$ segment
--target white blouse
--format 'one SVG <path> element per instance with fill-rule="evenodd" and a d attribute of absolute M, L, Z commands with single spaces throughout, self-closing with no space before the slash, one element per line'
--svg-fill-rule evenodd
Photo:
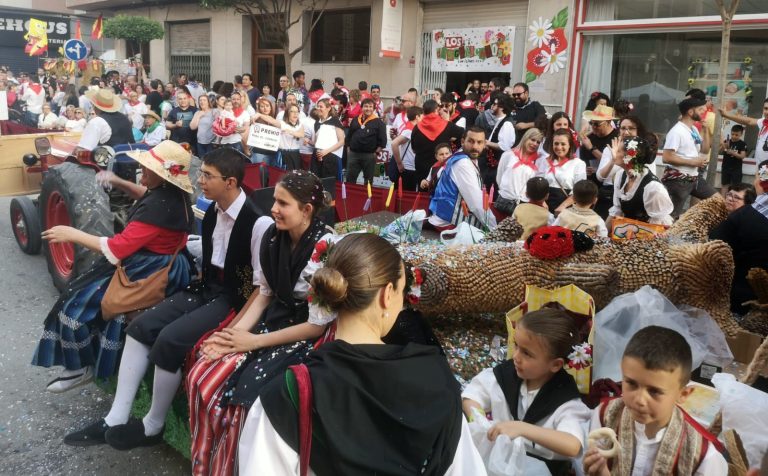
<path fill-rule="evenodd" d="M 299 456 L 279 435 L 271 423 L 265 411 L 259 398 L 254 403 L 247 415 L 239 442 L 238 460 L 239 466 L 239 473 L 244 476 L 269 474 L 280 475 L 299 475 Z M 445 476 L 460 476 L 464 475 L 483 476 L 487 474 L 483 463 L 472 441 L 466 421 L 462 416 L 462 426 L 460 439 L 451 465 L 446 472 Z M 315 476 L 314 472 L 309 468 L 308 475 Z"/>
<path fill-rule="evenodd" d="M 600 172 L 609 163 L 613 162 L 612 150 L 610 146 L 606 146 L 603 151 L 596 173 L 597 178 L 605 185 L 613 185 L 615 176 L 622 168 L 614 164 L 610 170 L 607 175 L 603 176 Z"/>
<path fill-rule="evenodd" d="M 462 393 L 462 397 L 478 402 L 486 412 L 490 411 L 495 422 L 509 421 L 514 420 L 502 390 L 497 381 L 492 368 L 484 370 L 472 379 Z M 551 429 L 570 434 L 582 442 L 586 441 L 586 428 L 590 419 L 590 410 L 582 403 L 580 399 L 576 398 L 561 405 L 550 415 L 535 424 L 542 428 Z M 565 460 L 569 459 L 539 445 L 534 445 L 530 440 L 525 440 L 526 451 L 537 456 L 550 460 Z M 524 415 L 536 397 L 539 390 L 528 391 L 524 383 L 521 387 L 517 415 Z M 577 458 L 583 454 L 583 446 Z"/>
<path fill-rule="evenodd" d="M 536 162 L 533 168 L 523 164 L 517 165 L 521 162 L 516 148 L 502 154 L 497 171 L 496 181 L 499 186 L 499 195 L 508 200 L 518 200 L 522 202 L 527 202 L 526 189 L 527 181 L 537 175 Z M 537 160 L 547 155 L 539 153 Z"/>
<path fill-rule="evenodd" d="M 668 226 L 672 225 L 673 221 L 671 214 L 674 208 L 668 192 L 664 185 L 658 181 L 650 181 L 646 186 L 643 193 L 643 200 L 645 211 L 649 217 L 649 223 Z M 630 189 L 626 191 L 622 190 L 621 184 L 625 171 L 621 169 L 614 178 L 614 184 L 613 205 L 609 211 L 609 216 L 623 216 L 620 201 L 627 201 L 633 198 L 643 178 L 651 171 L 646 167 L 643 173 L 637 177 Z"/>
<path fill-rule="evenodd" d="M 538 170 L 538 175 L 542 176 L 548 181 L 550 188 L 563 189 L 567 191 L 572 190 L 575 183 L 579 181 L 587 179 L 585 162 L 580 159 L 573 158 L 563 163 L 553 159 L 553 165 L 551 168 L 548 160 L 548 156 L 543 156 L 538 159 L 536 163 Z M 554 173 L 552 173 L 552 168 L 554 168 Z"/>

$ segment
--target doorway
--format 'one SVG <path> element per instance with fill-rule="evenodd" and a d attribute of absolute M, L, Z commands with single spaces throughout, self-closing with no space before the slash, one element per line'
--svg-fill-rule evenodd
<path fill-rule="evenodd" d="M 275 23 L 262 23 L 262 29 L 260 30 L 256 23 L 262 22 L 262 16 L 253 16 L 252 40 L 252 54 L 251 71 L 254 77 L 254 87 L 257 87 L 260 91 L 265 84 L 270 86 L 271 94 L 275 96 L 279 87 L 279 77 L 286 73 L 285 61 L 282 46 L 276 39 L 279 35 L 269 35 L 270 28 L 275 29 Z M 266 32 L 263 39 L 260 34 L 262 30 Z"/>
<path fill-rule="evenodd" d="M 463 97 L 468 84 L 478 78 L 481 82 L 487 82 L 491 79 L 497 77 L 502 78 L 505 82 L 509 83 L 510 77 L 510 73 L 468 72 L 446 72 L 446 92 L 457 92 Z"/>

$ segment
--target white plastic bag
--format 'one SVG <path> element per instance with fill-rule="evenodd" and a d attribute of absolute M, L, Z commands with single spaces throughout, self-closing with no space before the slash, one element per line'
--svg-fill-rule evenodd
<path fill-rule="evenodd" d="M 441 232 L 440 237 L 441 241 L 449 247 L 476 244 L 480 242 L 484 239 L 484 233 L 479 229 L 465 222 L 461 222 L 458 226 L 451 230 L 445 230 Z"/>
<path fill-rule="evenodd" d="M 423 222 L 426 217 L 426 210 L 411 210 L 399 217 L 380 231 L 379 235 L 384 238 L 392 244 L 397 245 L 401 243 L 418 243 L 422 230 Z"/>
<path fill-rule="evenodd" d="M 619 382 L 622 378 L 620 367 L 621 359 L 628 340 L 639 330 L 650 325 L 656 325 L 672 329 L 683 335 L 691 347 L 694 369 L 698 367 L 705 361 L 715 364 L 728 365 L 733 359 L 721 329 L 705 311 L 688 307 L 686 309 L 695 311 L 693 317 L 680 310 L 660 292 L 646 285 L 633 293 L 628 293 L 617 297 L 594 317 L 595 328 L 593 379 L 609 378 Z"/>
<path fill-rule="evenodd" d="M 488 440 L 487 434 L 495 422 L 487 419 L 485 414 L 479 409 L 475 407 L 471 409 L 473 420 L 468 425 L 473 442 L 485 464 L 488 476 L 522 475 L 525 462 L 526 454 L 523 437 L 512 440 L 507 435 L 499 435 L 495 441 Z"/>
<path fill-rule="evenodd" d="M 494 442 L 486 465 L 488 476 L 498 476 L 521 475 L 525 474 L 524 470 L 526 455 L 525 447 L 523 438 L 519 437 L 512 440 L 506 435 L 499 435 Z"/>
<path fill-rule="evenodd" d="M 719 393 L 722 412 L 722 431 L 733 429 L 738 433 L 741 439 L 748 459 L 749 467 L 759 467 L 764 454 L 768 449 L 768 398 L 768 394 L 737 381 L 734 376 L 729 374 L 717 373 L 712 377 L 712 381 Z"/>

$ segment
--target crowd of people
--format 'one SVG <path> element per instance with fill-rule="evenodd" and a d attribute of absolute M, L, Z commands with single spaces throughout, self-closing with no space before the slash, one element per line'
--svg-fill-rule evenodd
<path fill-rule="evenodd" d="M 190 411 L 192 473 L 199 474 L 326 474 L 485 474 L 486 465 L 469 434 L 468 421 L 492 413 L 494 424 L 486 437 L 524 438 L 527 455 L 542 462 L 550 474 L 662 474 L 722 475 L 728 472 L 719 444 L 676 406 L 690 395 L 691 350 L 681 334 L 651 326 L 632 336 L 621 360 L 623 395 L 590 410 L 581 401 L 576 383 L 564 369 L 577 342 L 573 319 L 562 310 L 547 309 L 528 314 L 517 326 L 511 360 L 480 373 L 462 391 L 435 339 L 417 337 L 405 344 L 392 333 L 422 320 L 418 312 L 403 307 L 418 285 L 417 272 L 407 267 L 394 246 L 373 234 L 336 235 L 318 216 L 330 201 L 320 179 L 332 176 L 352 183 L 373 181 L 378 156 L 389 147 L 393 155 L 386 167 L 390 179 L 405 190 L 431 194 L 427 225 L 441 231 L 466 223 L 490 231 L 503 217 L 514 216 L 524 229 L 523 240 L 544 225 L 558 225 L 599 237 L 608 237 L 612 221 L 621 218 L 668 226 L 684 211 L 690 197 L 706 198 L 718 192 L 702 178 L 711 144 L 706 98 L 694 89 L 679 104 L 680 116 L 661 147 L 665 172 L 657 178 L 655 168 L 660 143 L 623 100 L 612 103 L 604 93 L 593 94 L 579 129 L 564 111 L 548 115 L 523 82 L 508 86 L 499 78 L 470 84 L 464 92 L 421 95 L 413 88 L 386 105 L 379 86 L 362 81 L 352 90 L 338 76 L 327 92 L 322 80 L 312 79 L 307 90 L 303 71 L 296 71 L 275 89 L 254 86 L 251 74 L 216 82 L 209 91 L 184 73 L 167 82 L 109 75 L 60 107 L 89 112 L 80 143 L 81 148 L 141 141 L 153 148 L 129 153 L 142 167 L 141 185 L 103 171 L 101 178 L 138 200 L 123 231 L 111 237 L 94 236 L 60 225 L 42 233 L 46 241 L 76 243 L 103 256 L 64 292 L 46 318 L 32 364 L 65 368 L 46 390 L 59 393 L 117 373 L 117 389 L 108 414 L 63 438 L 73 447 L 106 444 L 123 451 L 162 442 L 166 416 L 183 380 Z M 722 184 L 730 216 L 712 235 L 733 246 L 736 264 L 734 310 L 749 297 L 745 277 L 749 267 L 768 265 L 765 242 L 746 231 L 768 228 L 768 161 L 760 161 L 754 186 L 742 184 L 739 165 L 746 155 L 739 125 L 721 147 L 730 162 Z M 166 268 L 165 299 L 147 308 L 104 318 L 101 303 L 118 268 L 134 281 Z M 275 188 L 270 216 L 260 216 L 242 188 L 246 160 L 287 169 Z M 193 224 L 189 196 L 194 179 L 211 204 L 202 221 L 200 276 L 185 245 Z M 28 120 L 45 126 L 55 114 L 53 97 L 36 109 L 34 79 L 20 93 Z M 588 430 L 603 427 L 619 432 L 623 447 L 612 460 L 587 440 Z M 134 398 L 151 363 L 154 375 L 151 407 L 142 419 L 129 417 Z M 768 99 L 763 119 L 733 118 L 768 135 Z M 203 162 L 195 178 L 188 175 L 191 154 L 178 144 L 187 143 Z M 277 148 L 254 135 L 279 133 Z"/>

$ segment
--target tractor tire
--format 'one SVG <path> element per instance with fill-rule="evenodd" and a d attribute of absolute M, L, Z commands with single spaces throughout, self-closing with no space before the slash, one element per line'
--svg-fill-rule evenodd
<path fill-rule="evenodd" d="M 35 255 L 39 253 L 42 245 L 41 232 L 37 208 L 31 199 L 22 196 L 12 199 L 10 206 L 10 211 L 11 225 L 19 248 L 25 253 L 31 255 Z"/>
<path fill-rule="evenodd" d="M 49 169 L 42 184 L 39 198 L 40 216 L 40 229 L 45 230 L 57 225 L 68 225 L 95 236 L 112 236 L 114 232 L 114 218 L 110 208 L 108 196 L 96 182 L 94 170 L 74 163 L 65 162 Z M 67 243 L 52 244 L 44 241 L 43 246 L 49 271 L 55 286 L 59 291 L 63 291 L 69 281 L 75 278 L 87 270 L 99 256 L 99 253 L 93 252 L 84 247 Z"/>

